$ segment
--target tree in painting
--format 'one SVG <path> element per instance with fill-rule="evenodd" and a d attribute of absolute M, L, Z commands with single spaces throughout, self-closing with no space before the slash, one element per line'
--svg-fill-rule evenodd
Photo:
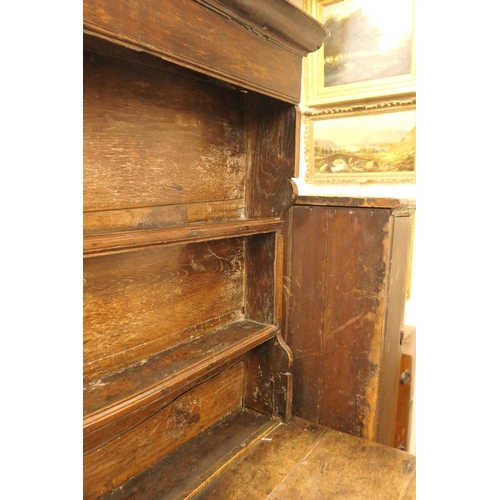
<path fill-rule="evenodd" d="M 330 33 L 324 44 L 324 87 L 348 84 L 409 74 L 411 66 L 411 15 L 406 16 L 408 20 L 408 27 L 403 29 L 398 25 L 394 26 L 388 22 L 383 25 L 377 24 L 366 9 L 358 8 L 349 11 L 334 4 L 324 22 Z M 391 11 L 390 7 L 395 0 L 385 0 L 387 11 Z M 347 5 L 360 5 L 351 0 Z M 411 14 L 411 2 L 407 10 Z M 338 8 L 338 13 L 332 10 Z"/>

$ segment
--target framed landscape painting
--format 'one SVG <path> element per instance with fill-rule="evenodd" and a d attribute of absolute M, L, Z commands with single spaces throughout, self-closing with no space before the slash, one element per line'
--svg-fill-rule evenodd
<path fill-rule="evenodd" d="M 358 112 L 341 110 L 320 112 L 304 116 L 305 130 L 305 156 L 307 169 L 305 179 L 307 183 L 366 183 L 370 182 L 385 183 L 405 182 L 416 183 L 416 125 L 415 106 L 396 105 L 390 111 L 380 108 Z"/>
<path fill-rule="evenodd" d="M 415 69 L 414 24 L 413 20 L 414 0 L 304 0 L 304 7 L 307 12 L 324 24 L 330 33 L 321 48 L 306 58 L 306 104 L 310 106 L 330 104 L 345 101 L 413 93 L 416 89 Z"/>

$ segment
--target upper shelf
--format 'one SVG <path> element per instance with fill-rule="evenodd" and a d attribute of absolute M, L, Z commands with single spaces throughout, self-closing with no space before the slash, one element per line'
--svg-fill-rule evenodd
<path fill-rule="evenodd" d="M 84 236 L 84 256 L 90 256 L 101 255 L 106 253 L 123 251 L 172 243 L 177 244 L 181 243 L 196 242 L 274 232 L 282 227 L 283 222 L 278 219 L 241 219 L 233 221 L 191 224 L 182 226 L 175 226 L 164 228 L 120 231 L 104 233 L 98 233 Z"/>
<path fill-rule="evenodd" d="M 302 57 L 321 46 L 327 32 L 319 22 L 285 0 L 255 0 L 248 2 L 237 0 L 179 0 L 167 2 L 160 0 L 144 0 L 137 2 L 118 0 L 84 0 L 83 9 L 84 32 L 142 52 L 146 52 L 155 56 L 244 88 L 252 90 L 295 104 L 300 102 Z M 221 42 L 211 44 L 209 53 L 199 40 L 212 40 L 215 36 Z"/>

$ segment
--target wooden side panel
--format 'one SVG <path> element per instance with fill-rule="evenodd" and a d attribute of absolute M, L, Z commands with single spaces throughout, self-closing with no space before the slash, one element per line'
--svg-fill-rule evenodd
<path fill-rule="evenodd" d="M 321 395 L 321 387 L 323 356 L 322 348 L 325 282 L 327 216 L 328 212 L 326 208 L 294 207 L 289 213 L 287 238 L 289 243 L 286 254 L 284 286 L 285 291 L 286 315 L 285 340 L 291 348 L 294 356 L 293 374 L 294 386 L 292 403 L 293 414 L 314 422 L 319 421 L 319 406 Z"/>
<path fill-rule="evenodd" d="M 89 54 L 84 59 L 84 212 L 212 202 L 232 200 L 237 203 L 244 198 L 245 167 L 243 113 L 243 94 L 178 74 L 140 65 L 135 65 L 97 54 Z M 112 225 L 101 213 L 105 228 Z M 144 218 L 154 217 L 154 212 L 148 212 Z M 97 221 L 94 217 L 90 226 L 94 229 Z M 132 212 L 131 219 L 142 217 Z"/>
<path fill-rule="evenodd" d="M 298 55 L 269 41 L 266 36 L 257 36 L 245 27 L 222 16 L 191 0 L 162 1 L 146 0 L 139 2 L 132 0 L 85 0 L 83 4 L 84 27 L 90 32 L 97 33 L 180 64 L 244 87 L 260 91 L 299 104 L 302 58 Z M 310 20 L 306 19 L 305 26 L 310 25 Z M 235 51 L 235 44 L 241 49 Z"/>
<path fill-rule="evenodd" d="M 289 179 L 294 176 L 297 159 L 300 117 L 295 106 L 249 92 L 247 107 L 247 151 L 248 173 L 246 196 L 247 217 L 280 217 L 286 209 L 290 207 L 297 196 L 296 187 Z"/>
<path fill-rule="evenodd" d="M 269 340 L 247 353 L 244 358 L 245 372 L 243 405 L 249 408 L 272 417 L 280 415 L 287 423 L 291 417 L 292 376 L 290 372 L 292 364 L 292 355 L 290 349 L 284 342 L 279 332 L 275 338 Z"/>
<path fill-rule="evenodd" d="M 118 364 L 115 369 L 150 356 L 135 348 L 139 345 L 163 339 L 162 345 L 156 345 L 159 351 L 183 340 L 175 333 L 186 331 L 191 336 L 201 334 L 196 330 L 211 329 L 221 316 L 228 320 L 234 320 L 234 313 L 243 308 L 243 242 L 240 238 L 183 245 L 178 245 L 133 252 L 89 258 L 84 263 L 84 364 L 95 362 L 102 358 L 111 359 L 107 367 L 112 372 L 114 355 Z M 129 359 L 122 359 L 125 351 L 130 355 Z M 193 332 L 188 329 L 197 326 Z"/>
<path fill-rule="evenodd" d="M 385 313 L 390 209 L 385 209 L 309 206 L 294 206 L 288 221 L 288 241 L 285 286 L 288 290 L 286 328 L 286 340 L 294 354 L 294 382 L 293 411 L 295 415 L 350 434 L 375 440 L 377 436 L 377 420 L 379 388 Z"/>
<path fill-rule="evenodd" d="M 264 323 L 272 324 L 275 322 L 274 313 L 274 304 L 275 270 L 274 265 L 276 253 L 275 245 L 276 237 L 274 233 L 257 235 L 247 238 L 245 242 L 245 251 L 246 255 L 245 266 L 245 294 L 246 298 L 245 303 L 245 314 L 248 319 Z"/>
<path fill-rule="evenodd" d="M 376 414 L 378 406 L 378 391 L 381 363 L 381 349 L 386 301 L 385 292 L 389 235 L 388 221 L 391 211 L 383 209 L 328 209 L 326 281 L 323 344 L 323 380 L 319 423 L 356 436 L 376 439 Z"/>
<path fill-rule="evenodd" d="M 404 323 L 404 306 L 406 298 L 407 268 L 411 226 L 411 217 L 398 217 L 392 219 L 392 242 L 390 252 L 390 270 L 388 284 L 388 303 L 387 308 L 385 334 L 383 341 L 383 356 L 380 392 L 380 401 L 378 421 L 377 441 L 393 447 L 397 407 L 397 399 L 399 384 L 401 345 L 400 341 Z"/>
<path fill-rule="evenodd" d="M 113 441 L 84 456 L 84 499 L 91 500 L 99 498 L 156 462 L 166 455 L 234 410 L 241 404 L 242 386 L 242 367 L 241 363 L 182 395 L 168 406 Z"/>

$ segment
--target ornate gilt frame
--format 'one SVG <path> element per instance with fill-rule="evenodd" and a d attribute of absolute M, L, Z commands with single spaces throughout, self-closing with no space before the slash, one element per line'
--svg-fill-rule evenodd
<path fill-rule="evenodd" d="M 305 104 L 312 107 L 357 100 L 377 98 L 383 96 L 393 97 L 399 95 L 414 94 L 416 89 L 415 47 L 414 22 L 412 18 L 412 42 L 411 69 L 409 74 L 375 80 L 369 80 L 361 82 L 329 87 L 324 87 L 324 44 L 315 52 L 309 54 L 305 60 Z M 323 14 L 323 8 L 340 0 L 304 0 L 304 10 L 319 21 L 324 23 Z"/>
<path fill-rule="evenodd" d="M 368 183 L 372 182 L 383 183 L 416 183 L 416 157 L 414 161 L 414 170 L 410 172 L 376 172 L 344 173 L 318 173 L 315 168 L 315 155 L 314 123 L 319 120 L 327 120 L 338 119 L 356 116 L 366 116 L 404 111 L 416 111 L 416 96 L 407 100 L 399 101 L 387 101 L 370 104 L 345 106 L 325 110 L 304 112 L 302 116 L 305 127 L 304 136 L 306 172 L 305 181 L 312 184 L 321 183 Z"/>

